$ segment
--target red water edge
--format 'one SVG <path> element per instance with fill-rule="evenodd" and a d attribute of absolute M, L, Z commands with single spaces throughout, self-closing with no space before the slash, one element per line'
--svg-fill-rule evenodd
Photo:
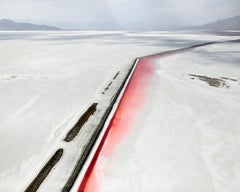
<path fill-rule="evenodd" d="M 118 106 L 102 139 L 92 160 L 85 174 L 83 179 L 80 184 L 78 192 L 95 192 L 99 191 L 100 187 L 99 177 L 102 175 L 103 170 L 99 168 L 98 157 L 101 156 L 111 159 L 112 155 L 121 141 L 126 137 L 130 130 L 132 125 L 139 114 L 141 109 L 145 103 L 146 97 L 146 89 L 148 85 L 148 82 L 154 71 L 153 58 L 151 57 L 140 59 L 137 65 Z"/>

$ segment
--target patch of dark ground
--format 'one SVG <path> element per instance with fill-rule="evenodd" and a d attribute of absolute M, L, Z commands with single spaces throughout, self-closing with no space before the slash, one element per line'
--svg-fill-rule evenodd
<path fill-rule="evenodd" d="M 112 80 L 107 86 L 102 93 L 102 94 L 106 94 L 104 93 L 109 89 L 113 82 Z"/>
<path fill-rule="evenodd" d="M 107 86 L 104 90 L 103 92 L 102 90 L 102 94 L 106 94 L 104 93 L 109 89 L 113 82 L 117 77 L 119 75 L 120 71 L 118 71 L 113 78 L 113 79 Z"/>
<path fill-rule="evenodd" d="M 226 82 L 228 81 L 232 81 L 236 82 L 238 81 L 237 79 L 229 78 L 225 77 L 215 78 L 199 75 L 191 74 L 187 74 L 192 77 L 191 78 L 192 80 L 197 79 L 198 79 L 205 82 L 210 86 L 216 87 L 219 88 L 228 88 L 226 89 L 230 88 L 230 85 Z"/>
<path fill-rule="evenodd" d="M 84 124 L 88 121 L 89 117 L 95 113 L 98 103 L 93 103 L 84 113 L 80 118 L 73 128 L 69 131 L 64 139 L 64 141 L 69 142 L 73 140 L 78 134 Z"/>
<path fill-rule="evenodd" d="M 36 192 L 42 183 L 44 181 L 51 171 L 61 158 L 63 154 L 64 150 L 62 149 L 58 149 L 50 159 L 44 166 L 40 171 L 38 174 L 31 183 L 26 189 L 24 192 Z"/>
<path fill-rule="evenodd" d="M 115 80 L 119 74 L 121 72 L 119 71 L 118 71 L 113 78 L 113 80 Z"/>

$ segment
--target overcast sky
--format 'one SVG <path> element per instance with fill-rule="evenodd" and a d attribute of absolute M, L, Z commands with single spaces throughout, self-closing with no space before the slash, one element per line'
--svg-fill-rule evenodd
<path fill-rule="evenodd" d="M 98 28 L 103 28 L 129 29 L 133 28 L 152 29 L 156 29 L 168 27 L 178 26 L 196 25 L 240 14 L 240 0 L 0 0 L 0 18 L 5 18 L 12 19 L 17 21 L 32 22 L 39 24 L 55 25 L 64 28 L 87 28 L 91 29 Z"/>

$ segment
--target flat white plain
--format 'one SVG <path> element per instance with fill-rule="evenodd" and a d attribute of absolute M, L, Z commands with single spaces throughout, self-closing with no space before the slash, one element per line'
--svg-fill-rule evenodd
<path fill-rule="evenodd" d="M 72 159 L 77 159 L 79 154 L 77 148 L 82 141 L 77 141 L 69 146 L 62 141 L 65 135 L 84 110 L 92 103 L 101 99 L 103 90 L 117 71 L 125 71 L 133 62 L 136 57 L 142 56 L 214 40 L 219 41 L 235 39 L 237 37 L 225 36 L 218 36 L 204 33 L 172 32 L 155 32 L 135 33 L 129 32 L 76 31 L 72 32 L 0 32 L 0 106 L 0 150 L 1 154 L 0 171 L 0 191 L 13 191 L 24 189 L 55 150 L 62 147 L 72 151 L 71 155 L 64 157 L 65 165 L 71 167 L 73 163 Z M 226 154 L 220 144 L 225 140 L 214 140 L 217 134 L 224 135 L 225 131 L 237 133 L 228 135 L 232 147 L 230 153 L 231 154 L 237 150 L 239 134 L 236 128 L 240 121 L 235 117 L 239 112 L 239 87 L 234 84 L 229 90 L 219 90 L 189 79 L 187 73 L 192 73 L 237 78 L 239 66 L 235 66 L 223 59 L 219 68 L 219 57 L 214 60 L 204 59 L 193 51 L 189 57 L 188 53 L 162 60 L 153 80 L 154 89 L 149 88 L 149 93 L 160 99 L 153 99 L 149 95 L 149 101 L 142 113 L 149 112 L 149 117 L 145 120 L 139 117 L 139 124 L 146 120 L 149 126 L 156 126 L 161 128 L 152 133 L 142 127 L 142 135 L 125 142 L 139 144 L 141 145 L 133 152 L 137 161 L 138 155 L 147 150 L 141 144 L 142 140 L 146 142 L 151 138 L 152 134 L 165 138 L 154 144 L 168 147 L 168 132 L 174 133 L 177 123 L 176 119 L 180 120 L 179 114 L 189 113 L 188 118 L 184 120 L 183 126 L 177 132 L 185 142 L 182 146 L 187 150 L 191 144 L 196 144 L 202 154 L 194 157 L 197 162 L 204 162 L 206 166 L 210 166 L 208 175 L 216 178 L 214 181 L 226 186 L 225 182 L 217 182 L 222 177 L 216 177 L 217 171 L 221 163 L 210 159 L 216 151 L 220 158 Z M 210 48 L 219 52 L 223 49 L 230 49 L 231 54 L 239 62 L 238 53 L 233 53 L 240 49 L 238 45 L 227 44 L 221 47 L 200 48 L 196 50 L 208 52 Z M 173 180 L 167 178 L 168 170 L 164 170 L 158 180 L 165 178 L 162 189 L 170 190 L 169 187 L 180 186 L 185 180 L 175 180 L 179 185 L 172 185 Z M 135 178 L 143 181 L 141 190 L 145 190 L 149 186 L 148 174 L 132 172 L 133 176 L 137 174 L 143 177 Z M 174 143 L 171 143 L 171 152 L 177 157 L 182 157 L 182 162 L 191 161 L 180 150 L 174 149 Z M 42 190 L 57 189 L 58 182 L 64 182 L 66 178 L 57 181 L 48 183 Z M 210 129 L 207 128 L 211 118 L 222 119 L 227 117 L 225 125 L 216 119 Z M 116 158 L 113 168 L 124 166 L 123 158 Z M 202 137 L 197 144 L 194 138 L 188 137 L 199 132 Z M 234 185 L 237 169 L 233 168 L 235 174 L 226 181 Z M 153 155 L 151 160 L 159 162 L 163 154 L 159 153 L 157 157 Z M 201 182 L 197 180 L 196 184 L 202 184 L 205 180 L 209 182 L 208 186 L 213 186 L 211 181 L 204 178 Z M 232 165 L 239 166 L 236 162 L 239 157 L 235 156 L 229 161 L 234 161 Z M 201 108 L 200 114 L 196 112 L 197 106 L 201 106 L 205 104 L 206 108 Z M 211 62 L 206 64 L 192 63 L 193 59 L 200 62 Z M 113 176 L 101 182 L 112 182 Z M 181 147 L 181 143 L 174 139 L 176 146 Z M 222 132 L 218 132 L 218 125 L 221 125 Z M 151 181 L 155 181 L 157 175 L 153 175 Z M 160 182 L 149 183 L 153 187 Z M 217 145 L 210 144 L 212 138 Z M 175 116 L 175 122 L 168 119 Z M 172 109 L 165 105 L 170 102 Z M 210 151 L 205 150 L 208 146 L 212 147 Z M 156 122 L 155 118 L 160 114 L 160 118 Z M 62 174 L 68 173 L 67 170 L 62 170 Z M 214 109 L 219 112 L 213 116 Z M 219 96 L 222 100 L 213 100 Z M 195 164 L 187 163 L 195 168 Z M 196 101 L 203 99 L 201 104 Z M 150 114 L 148 107 L 153 109 Z M 163 148 L 162 153 L 168 152 Z M 152 105 L 161 107 L 152 108 Z M 211 98 L 205 98 L 210 94 Z M 207 108 L 208 114 L 204 114 Z M 152 165 L 151 161 L 146 165 Z M 236 184 L 234 189 L 240 185 Z M 187 166 L 186 170 L 191 171 Z M 106 186 L 116 186 L 111 184 Z M 228 53 L 225 54 L 228 59 Z M 109 188 L 110 191 L 115 188 Z"/>

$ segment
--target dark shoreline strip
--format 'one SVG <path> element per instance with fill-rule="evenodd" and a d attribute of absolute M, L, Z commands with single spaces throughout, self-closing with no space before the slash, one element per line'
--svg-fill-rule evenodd
<path fill-rule="evenodd" d="M 133 70 L 137 60 L 139 59 L 136 59 L 133 65 L 132 64 L 127 74 L 118 90 L 114 96 L 108 108 L 106 109 L 104 114 L 101 120 L 93 134 L 89 142 L 85 147 L 85 148 L 78 161 L 73 171 L 71 176 L 69 178 L 62 191 L 63 192 L 69 192 L 71 189 L 77 177 L 88 157 L 91 152 L 91 151 L 101 132 L 108 117 L 111 112 L 116 101 L 128 79 Z"/>
<path fill-rule="evenodd" d="M 166 51 L 159 53 L 149 55 L 140 57 L 138 59 L 146 58 L 151 57 L 158 56 L 162 56 L 162 57 L 171 55 L 180 53 L 185 52 L 189 50 L 191 50 L 195 48 L 202 47 L 215 44 L 228 43 L 239 43 L 240 41 L 240 39 L 235 39 L 235 40 L 219 41 L 215 41 L 203 43 L 190 46 L 186 47 L 173 50 Z"/>
<path fill-rule="evenodd" d="M 44 166 L 40 171 L 38 174 L 31 183 L 26 189 L 24 192 L 36 192 L 42 183 L 44 181 L 51 171 L 61 158 L 63 154 L 64 149 L 58 149 L 55 153 L 51 158 Z"/>
<path fill-rule="evenodd" d="M 64 141 L 69 142 L 73 140 L 78 134 L 84 124 L 88 121 L 89 117 L 95 113 L 97 107 L 97 103 L 93 103 L 85 112 L 80 118 L 78 121 L 70 131 L 69 131 L 64 139 Z"/>

